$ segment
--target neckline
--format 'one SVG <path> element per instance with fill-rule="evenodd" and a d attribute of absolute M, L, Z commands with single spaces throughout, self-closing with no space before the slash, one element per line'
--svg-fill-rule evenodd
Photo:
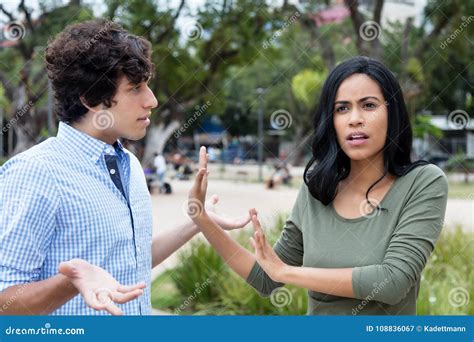
<path fill-rule="evenodd" d="M 375 212 L 373 211 L 366 215 L 354 218 L 347 218 L 340 215 L 336 210 L 332 202 L 331 201 L 330 206 L 331 210 L 336 218 L 342 221 L 347 222 L 357 222 L 365 220 L 374 217 L 373 213 Z M 398 176 L 394 181 L 387 192 L 382 199 L 379 204 L 380 207 L 384 208 L 384 205 L 388 198 L 394 190 L 394 189 L 398 182 L 403 176 Z"/>

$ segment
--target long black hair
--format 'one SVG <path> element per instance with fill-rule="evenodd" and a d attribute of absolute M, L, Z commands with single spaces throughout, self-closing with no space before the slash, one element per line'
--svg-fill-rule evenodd
<path fill-rule="evenodd" d="M 333 122 L 334 106 L 337 91 L 342 82 L 353 74 L 365 74 L 379 84 L 386 102 L 388 113 L 388 126 L 387 135 L 383 151 L 384 161 L 384 174 L 367 189 L 366 196 L 367 201 L 372 205 L 368 199 L 368 192 L 389 172 L 397 176 L 404 175 L 417 166 L 429 164 L 423 160 L 411 162 L 412 131 L 404 99 L 399 83 L 389 69 L 376 60 L 362 56 L 357 56 L 349 59 L 336 66 L 329 75 L 324 84 L 321 92 L 320 99 L 313 121 L 314 132 L 312 142 L 312 157 L 304 170 L 304 181 L 313 197 L 327 205 L 333 201 L 337 193 L 337 186 L 340 180 L 345 179 L 350 173 L 350 159 L 339 146 Z M 377 205 L 376 209 L 384 209 Z"/>

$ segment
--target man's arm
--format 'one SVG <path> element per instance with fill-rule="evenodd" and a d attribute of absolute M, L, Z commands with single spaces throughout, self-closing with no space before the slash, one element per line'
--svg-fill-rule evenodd
<path fill-rule="evenodd" d="M 69 279 L 69 278 L 61 274 L 58 274 L 48 279 L 40 281 L 11 286 L 0 293 L 0 315 L 47 315 L 59 308 L 79 293 Z"/>
<path fill-rule="evenodd" d="M 152 268 L 157 266 L 187 242 L 199 232 L 199 230 L 195 224 L 191 221 L 174 228 L 161 232 L 160 232 L 153 238 L 152 245 Z"/>
<path fill-rule="evenodd" d="M 152 268 L 157 266 L 197 234 L 201 231 L 193 221 L 189 220 L 189 222 L 180 225 L 173 229 L 164 231 L 159 233 L 153 238 L 152 245 Z M 251 221 L 250 214 L 239 218 L 230 218 L 218 215 L 215 210 L 215 205 L 218 203 L 219 199 L 217 195 L 213 195 L 210 203 L 206 204 L 206 210 L 210 219 L 219 227 L 225 230 L 231 230 L 243 228 Z"/>
<path fill-rule="evenodd" d="M 123 315 L 122 311 L 116 304 L 122 304 L 135 299 L 142 295 L 146 285 L 142 283 L 126 286 L 120 284 L 106 271 L 81 259 L 74 259 L 61 263 L 59 267 L 60 273 L 48 279 L 11 286 L 0 292 L 0 315 L 46 315 L 59 308 L 79 293 L 89 307 L 96 310 L 105 310 L 114 315 Z"/>

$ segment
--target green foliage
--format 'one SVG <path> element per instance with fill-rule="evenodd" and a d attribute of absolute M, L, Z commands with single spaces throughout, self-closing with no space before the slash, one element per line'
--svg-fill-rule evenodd
<path fill-rule="evenodd" d="M 294 94 L 297 99 L 304 103 L 307 108 L 312 108 L 314 105 L 318 97 L 318 95 L 327 76 L 327 72 L 320 72 L 314 71 L 310 69 L 306 69 L 295 75 L 292 79 L 292 90 Z"/>
<path fill-rule="evenodd" d="M 285 285 L 285 291 L 289 291 L 291 300 L 287 305 L 276 305 L 268 298 L 260 297 L 256 291 L 223 263 L 210 245 L 203 241 L 193 242 L 190 249 L 180 254 L 176 268 L 167 271 L 159 276 L 152 284 L 152 307 L 180 314 L 209 315 L 304 315 L 307 310 L 307 290 Z M 473 315 L 474 305 L 470 302 L 464 304 L 460 301 L 466 292 L 473 298 L 474 273 L 471 266 L 474 255 L 474 234 L 464 232 L 459 228 L 453 232 L 443 231 L 434 251 L 422 275 L 420 294 L 417 303 L 418 315 L 465 314 Z M 287 215 L 279 215 L 273 229 L 266 229 L 268 241 L 272 243 L 279 237 Z M 249 233 L 241 232 L 234 236 L 240 244 L 249 249 Z M 209 286 L 198 294 L 195 290 L 208 279 L 212 279 Z"/>
<path fill-rule="evenodd" d="M 463 233 L 460 226 L 455 232 L 443 232 L 429 261 L 423 273 L 421 283 L 421 287 L 417 303 L 417 315 L 474 315 L 474 272 L 472 266 L 472 261 L 474 258 L 474 233 Z"/>
<path fill-rule="evenodd" d="M 458 152 L 448 160 L 445 167 L 447 171 L 458 171 L 463 172 L 474 171 L 474 161 L 468 159 L 465 153 L 461 152 Z"/>
<path fill-rule="evenodd" d="M 426 134 L 430 135 L 437 139 L 442 138 L 443 134 L 442 130 L 431 123 L 431 116 L 427 115 L 416 115 L 412 123 L 413 137 L 423 139 Z"/>

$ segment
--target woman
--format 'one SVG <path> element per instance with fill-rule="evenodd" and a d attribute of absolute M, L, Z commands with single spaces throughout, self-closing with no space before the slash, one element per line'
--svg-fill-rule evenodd
<path fill-rule="evenodd" d="M 348 315 L 352 314 L 391 315 L 416 315 L 416 303 L 422 271 L 441 231 L 447 200 L 447 178 L 438 167 L 423 161 L 411 162 L 410 157 L 412 134 L 404 99 L 398 82 L 389 70 L 379 62 L 366 57 L 354 57 L 340 64 L 331 72 L 323 87 L 317 111 L 314 118 L 314 136 L 312 144 L 312 158 L 305 170 L 303 185 L 281 235 L 273 249 L 267 243 L 255 210 L 251 210 L 255 233 L 251 241 L 255 251 L 254 255 L 239 245 L 207 216 L 204 209 L 192 217 L 208 240 L 230 267 L 242 277 L 262 295 L 269 295 L 278 287 L 289 283 L 309 290 L 309 314 Z M 204 201 L 207 186 L 206 153 L 203 147 L 200 152 L 201 168 L 189 196 L 192 201 Z"/>

